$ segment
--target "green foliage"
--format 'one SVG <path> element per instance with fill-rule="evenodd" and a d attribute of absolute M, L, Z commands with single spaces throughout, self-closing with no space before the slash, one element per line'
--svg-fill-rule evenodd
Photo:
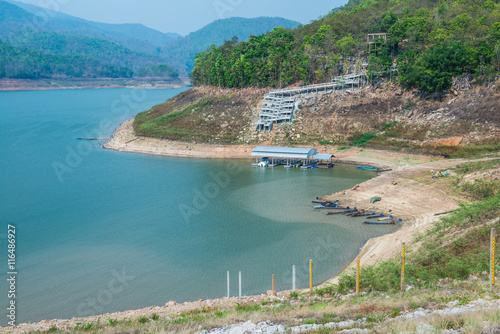
<path fill-rule="evenodd" d="M 296 28 L 300 23 L 282 18 L 261 17 L 257 18 L 245 18 L 234 17 L 215 21 L 204 27 L 184 37 L 175 40 L 169 43 L 161 49 L 162 57 L 165 57 L 169 65 L 171 65 L 183 75 L 186 75 L 193 70 L 195 63 L 195 59 L 197 54 L 211 48 L 211 45 L 219 46 L 223 45 L 226 41 L 247 41 L 252 36 L 259 35 L 271 30 L 275 27 Z"/>
<path fill-rule="evenodd" d="M 358 132 L 357 132 L 352 135 L 349 140 L 351 141 L 353 146 L 359 146 L 361 147 L 368 142 L 377 136 L 377 132 L 372 131 L 364 133 Z"/>
<path fill-rule="evenodd" d="M 260 310 L 261 308 L 262 307 L 258 304 L 240 304 L 238 303 L 235 308 L 237 310 L 235 311 L 244 312 L 255 312 Z"/>
<path fill-rule="evenodd" d="M 336 289 L 337 289 L 335 285 L 325 285 L 327 286 L 315 288 L 313 291 L 314 294 L 321 295 L 321 296 L 326 295 L 333 295 L 336 293 Z"/>
<path fill-rule="evenodd" d="M 118 323 L 117 319 L 108 318 L 107 321 L 110 326 L 114 326 Z"/>
<path fill-rule="evenodd" d="M 369 75 L 384 75 L 396 61 L 399 67 L 399 78 L 403 85 L 431 92 L 446 90 L 451 86 L 452 77 L 466 73 L 475 75 L 479 82 L 493 79 L 500 69 L 500 17 L 496 4 L 491 1 L 426 2 L 416 0 L 376 1 L 365 1 L 351 0 L 343 8 L 337 9 L 320 19 L 293 30 L 278 28 L 264 35 L 254 36 L 247 42 L 230 41 L 218 48 L 214 46 L 198 54 L 192 76 L 195 85 L 208 84 L 225 87 L 272 86 L 282 86 L 302 80 L 306 83 L 329 81 L 332 76 L 343 74 L 356 63 L 367 62 Z M 366 32 L 387 32 L 387 40 L 375 41 L 369 48 L 366 43 Z"/>
<path fill-rule="evenodd" d="M 498 165 L 500 165 L 500 159 L 496 159 L 492 160 L 482 161 L 477 161 L 464 163 L 456 167 L 455 171 L 459 174 L 464 175 L 464 174 L 468 174 L 474 172 L 481 171 L 489 169 Z"/>
<path fill-rule="evenodd" d="M 297 291 L 291 291 L 290 294 L 290 298 L 293 299 L 298 299 L 299 295 Z"/>
<path fill-rule="evenodd" d="M 145 317 L 141 317 L 137 318 L 137 321 L 142 324 L 148 323 L 149 322 L 149 318 Z"/>
<path fill-rule="evenodd" d="M 470 67 L 472 59 L 471 49 L 466 47 L 460 42 L 456 41 L 452 43 L 435 46 L 422 53 L 420 57 L 416 57 L 414 53 L 407 53 L 400 60 L 401 82 L 408 87 L 416 87 L 429 92 L 439 91 L 450 88 L 452 76 L 461 74 L 465 72 L 470 72 Z"/>
<path fill-rule="evenodd" d="M 153 315 L 152 313 L 151 319 L 155 321 L 159 320 L 159 315 L 155 313 Z"/>

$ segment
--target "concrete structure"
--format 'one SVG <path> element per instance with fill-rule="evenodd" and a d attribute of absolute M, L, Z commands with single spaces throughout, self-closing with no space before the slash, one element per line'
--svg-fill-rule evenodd
<path fill-rule="evenodd" d="M 264 98 L 264 102 L 259 115 L 259 119 L 255 122 L 256 127 L 256 131 L 272 131 L 274 124 L 287 123 L 292 123 L 296 106 L 295 96 L 302 94 L 315 93 L 323 91 L 329 91 L 357 86 L 364 84 L 366 75 L 365 73 L 354 73 L 343 76 L 336 77 L 330 82 L 319 84 L 275 90 L 271 90 Z"/>

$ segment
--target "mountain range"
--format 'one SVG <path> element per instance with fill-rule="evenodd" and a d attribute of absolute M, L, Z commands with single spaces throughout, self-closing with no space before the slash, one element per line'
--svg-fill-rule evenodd
<path fill-rule="evenodd" d="M 59 12 L 11 0 L 0 0 L 0 77 L 16 78 L 81 77 L 168 77 L 187 76 L 194 64 L 195 55 L 213 44 L 217 46 L 236 36 L 241 40 L 246 40 L 252 35 L 262 34 L 278 26 L 295 29 L 300 23 L 279 18 L 269 18 L 265 17 L 249 19 L 239 18 L 232 18 L 216 21 L 184 37 L 175 33 L 164 33 L 147 27 L 141 24 L 112 24 L 89 21 Z"/>

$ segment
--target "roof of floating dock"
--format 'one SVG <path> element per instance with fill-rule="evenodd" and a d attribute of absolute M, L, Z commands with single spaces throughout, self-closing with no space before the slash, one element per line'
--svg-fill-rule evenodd
<path fill-rule="evenodd" d="M 303 148 L 281 147 L 270 147 L 260 146 L 255 148 L 252 152 L 251 156 L 260 157 L 286 158 L 306 159 L 311 157 L 318 153 L 315 148 Z"/>
<path fill-rule="evenodd" d="M 323 160 L 328 160 L 332 158 L 334 156 L 330 154 L 316 154 L 314 158 L 314 159 Z"/>

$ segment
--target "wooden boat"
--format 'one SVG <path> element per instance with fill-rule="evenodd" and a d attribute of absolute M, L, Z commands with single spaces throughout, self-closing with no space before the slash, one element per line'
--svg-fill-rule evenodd
<path fill-rule="evenodd" d="M 393 225 L 395 224 L 394 220 L 390 221 L 364 221 L 364 224 L 371 224 L 382 225 L 386 224 L 389 225 Z"/>
<path fill-rule="evenodd" d="M 345 214 L 353 212 L 355 212 L 358 210 L 355 208 L 346 210 L 333 211 L 327 212 L 327 215 L 340 214 Z"/>
<path fill-rule="evenodd" d="M 351 207 L 346 207 L 332 206 L 328 206 L 318 205 L 320 206 L 315 206 L 314 209 L 332 209 L 345 210 L 349 210 L 350 208 Z"/>
<path fill-rule="evenodd" d="M 340 210 L 338 211 L 331 211 L 326 213 L 326 215 L 342 214 L 345 213 L 346 210 Z"/>
<path fill-rule="evenodd" d="M 373 214 L 375 215 L 371 215 L 366 218 L 370 219 L 375 218 L 380 218 L 385 216 L 382 214 Z"/>
<path fill-rule="evenodd" d="M 393 219 L 393 217 L 391 216 L 387 217 L 382 217 L 378 218 L 378 221 L 384 221 Z"/>
<path fill-rule="evenodd" d="M 312 200 L 312 203 L 316 203 L 324 205 L 325 204 L 338 204 L 338 200 L 334 201 L 335 202 L 330 201 L 326 201 L 317 199 L 318 200 Z"/>
<path fill-rule="evenodd" d="M 375 171 L 379 171 L 379 168 L 377 168 L 373 166 L 369 167 L 365 166 L 357 166 L 358 169 L 368 170 Z"/>
<path fill-rule="evenodd" d="M 360 211 L 351 212 L 346 214 L 346 216 L 355 216 L 356 214 L 360 214 L 364 213 L 364 210 L 360 210 Z"/>
<path fill-rule="evenodd" d="M 364 217 L 372 215 L 372 213 L 368 213 L 358 212 L 360 213 L 355 213 L 351 216 L 356 217 Z"/>

